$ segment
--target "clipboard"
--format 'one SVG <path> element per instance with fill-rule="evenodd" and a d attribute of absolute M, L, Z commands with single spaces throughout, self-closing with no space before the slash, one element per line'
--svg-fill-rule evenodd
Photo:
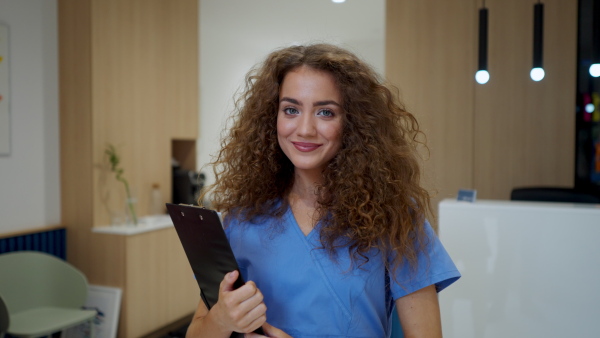
<path fill-rule="evenodd" d="M 185 252 L 200 289 L 201 298 L 209 311 L 218 300 L 220 284 L 226 274 L 239 269 L 238 265 L 223 228 L 219 215 L 213 210 L 191 205 L 175 204 L 167 203 L 166 207 Z M 245 283 L 240 273 L 232 288 L 237 289 Z M 244 337 L 242 333 L 233 332 L 230 337 Z M 255 333 L 265 335 L 262 328 L 258 328 Z"/>

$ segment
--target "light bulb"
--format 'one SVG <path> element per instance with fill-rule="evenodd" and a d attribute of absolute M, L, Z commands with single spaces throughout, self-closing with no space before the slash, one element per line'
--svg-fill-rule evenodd
<path fill-rule="evenodd" d="M 344 0 L 332 0 L 332 2 L 337 3 L 342 3 L 346 1 Z"/>
<path fill-rule="evenodd" d="M 488 82 L 490 77 L 490 76 L 487 70 L 480 70 L 476 72 L 475 76 L 476 82 L 480 84 L 484 84 Z"/>
<path fill-rule="evenodd" d="M 600 75 L 600 63 L 595 63 L 590 66 L 589 71 L 590 75 L 594 77 L 599 77 Z"/>
<path fill-rule="evenodd" d="M 585 111 L 588 113 L 592 113 L 593 112 L 595 108 L 593 104 L 591 103 L 587 103 L 585 107 Z"/>
<path fill-rule="evenodd" d="M 531 79 L 535 81 L 540 81 L 544 78 L 545 74 L 543 68 L 536 67 L 531 70 L 530 75 Z"/>

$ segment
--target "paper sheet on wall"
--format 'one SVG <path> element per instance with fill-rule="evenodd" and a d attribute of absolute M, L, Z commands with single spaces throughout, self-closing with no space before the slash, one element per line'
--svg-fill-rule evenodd
<path fill-rule="evenodd" d="M 6 155 L 10 155 L 10 115 L 9 70 L 9 30 L 7 25 L 0 23 L 0 156 Z"/>

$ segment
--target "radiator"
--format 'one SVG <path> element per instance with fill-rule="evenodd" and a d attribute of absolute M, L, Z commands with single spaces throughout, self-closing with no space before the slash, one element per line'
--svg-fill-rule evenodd
<path fill-rule="evenodd" d="M 0 238 L 0 254 L 8 252 L 28 250 L 44 252 L 66 260 L 66 229 L 60 228 L 61 229 L 56 229 L 23 235 L 14 236 L 12 237 Z"/>

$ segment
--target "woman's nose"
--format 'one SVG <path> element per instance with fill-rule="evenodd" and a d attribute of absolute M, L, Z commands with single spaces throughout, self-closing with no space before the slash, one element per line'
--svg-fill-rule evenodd
<path fill-rule="evenodd" d="M 316 128 L 315 125 L 315 117 L 310 114 L 302 114 L 299 120 L 299 125 L 297 131 L 298 135 L 303 136 L 311 136 L 315 135 Z"/>

